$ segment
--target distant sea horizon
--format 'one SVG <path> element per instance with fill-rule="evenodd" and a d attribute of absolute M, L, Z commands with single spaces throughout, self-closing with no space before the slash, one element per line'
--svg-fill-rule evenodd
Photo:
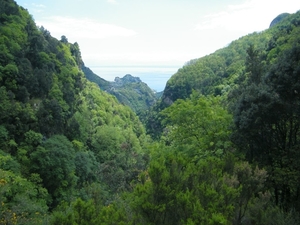
<path fill-rule="evenodd" d="M 165 87 L 167 82 L 171 77 L 172 75 L 176 73 L 181 66 L 164 66 L 158 65 L 160 66 L 91 66 L 89 67 L 95 74 L 104 79 L 108 81 L 114 81 L 115 77 L 124 77 L 127 73 L 135 77 L 138 77 L 152 89 L 157 92 L 163 91 Z"/>

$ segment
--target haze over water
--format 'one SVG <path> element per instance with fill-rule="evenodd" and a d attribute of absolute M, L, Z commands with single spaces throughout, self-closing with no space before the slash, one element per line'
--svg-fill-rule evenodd
<path fill-rule="evenodd" d="M 94 66 L 89 68 L 100 77 L 108 81 L 114 81 L 115 77 L 119 77 L 121 78 L 127 74 L 129 74 L 135 77 L 138 77 L 152 89 L 158 92 L 163 91 L 167 82 L 173 74 L 175 74 L 180 67 L 181 66 Z"/>

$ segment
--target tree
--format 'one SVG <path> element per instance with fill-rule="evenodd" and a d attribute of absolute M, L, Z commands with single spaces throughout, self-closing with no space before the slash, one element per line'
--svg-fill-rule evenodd
<path fill-rule="evenodd" d="M 140 177 L 141 183 L 137 184 L 132 194 L 132 208 L 137 213 L 136 217 L 140 224 L 223 224 L 229 224 L 233 218 L 234 210 L 234 205 L 239 193 L 239 188 L 236 188 L 229 180 L 235 179 L 228 176 L 223 176 L 225 173 L 224 161 L 214 157 L 209 157 L 204 160 L 199 160 L 197 163 L 191 162 L 189 158 L 180 153 L 176 153 L 169 147 L 165 147 L 159 145 L 155 147 L 155 152 L 150 163 L 149 169 Z"/>
<path fill-rule="evenodd" d="M 95 206 L 92 200 L 86 202 L 79 198 L 73 202 L 69 205 L 65 204 L 63 204 L 56 209 L 53 214 L 51 220 L 51 224 L 54 225 L 74 225 L 72 224 L 81 225 L 94 225 L 99 224 L 100 221 L 97 221 L 97 216 L 95 208 Z"/>
<path fill-rule="evenodd" d="M 249 84 L 253 83 L 257 85 L 261 82 L 261 78 L 263 74 L 263 58 L 262 53 L 253 46 L 253 44 L 251 44 L 247 50 L 247 55 L 245 64 L 246 68 L 246 72 L 248 73 L 248 82 Z"/>
<path fill-rule="evenodd" d="M 89 151 L 80 152 L 82 151 L 76 153 L 75 158 L 75 164 L 76 170 L 75 168 L 75 173 L 78 178 L 78 184 L 81 188 L 84 184 L 88 183 L 87 184 L 91 183 L 96 180 L 96 176 L 98 167 L 99 167 L 99 163 L 97 162 L 93 152 Z"/>
<path fill-rule="evenodd" d="M 250 211 L 253 206 L 253 201 L 263 198 L 260 196 L 266 195 L 265 190 L 265 182 L 267 178 L 267 172 L 263 169 L 259 169 L 257 166 L 253 169 L 249 163 L 240 161 L 242 162 L 235 162 L 232 173 L 235 179 L 229 179 L 229 183 L 235 180 L 235 187 L 239 189 L 239 195 L 235 203 L 235 215 L 233 219 L 233 225 L 242 225 L 245 218 L 252 216 Z M 266 202 L 259 201 L 264 204 L 269 200 L 268 198 Z"/>
<path fill-rule="evenodd" d="M 47 195 L 48 195 L 47 191 L 43 188 L 38 186 L 33 183 L 10 171 L 7 171 L 0 168 L 0 201 L 1 205 L 0 210 L 0 224 L 22 224 L 26 225 L 35 224 L 42 224 L 44 219 L 47 218 L 47 212 L 48 208 L 46 204 Z M 2 157 L 0 154 L 0 158 Z"/>
<path fill-rule="evenodd" d="M 75 166 L 74 162 L 75 152 L 72 145 L 67 138 L 61 135 L 54 135 L 43 143 L 41 147 L 40 145 L 35 152 L 31 153 L 31 163 L 32 161 L 31 170 L 32 172 L 40 174 L 41 178 L 42 178 L 44 187 L 48 190 L 49 194 L 52 196 L 53 200 L 52 206 L 56 206 L 60 201 L 64 200 L 68 200 L 72 196 L 73 190 L 75 186 L 77 181 L 77 177 L 75 175 Z"/>
<path fill-rule="evenodd" d="M 299 55 L 300 49 L 297 45 L 291 49 L 283 52 L 278 58 L 273 66 L 269 69 L 269 73 L 262 80 L 260 84 L 253 84 L 246 88 L 237 101 L 234 114 L 234 118 L 236 129 L 234 133 L 234 138 L 235 142 L 241 149 L 245 150 L 246 156 L 249 161 L 257 163 L 267 169 L 269 175 L 268 180 L 268 184 L 272 189 L 275 203 L 286 210 L 293 208 L 300 210 L 299 202 L 300 194 L 300 187 L 297 181 L 300 179 L 299 168 L 299 137 L 300 119 L 299 115 L 300 109 L 298 92 L 300 92 L 300 78 Z"/>
<path fill-rule="evenodd" d="M 65 113 L 62 107 L 59 102 L 55 99 L 45 99 L 39 106 L 37 114 L 40 131 L 43 135 L 48 136 L 50 136 L 56 134 L 62 134 L 64 130 L 66 124 L 65 117 Z"/>
<path fill-rule="evenodd" d="M 184 100 L 178 100 L 172 105 L 163 111 L 162 114 L 165 118 L 164 123 L 170 126 L 166 127 L 167 135 L 167 141 L 176 148 L 180 149 L 184 149 L 184 152 L 189 154 L 192 156 L 202 157 L 206 155 L 215 155 L 224 153 L 229 149 L 230 145 L 229 137 L 230 133 L 229 127 L 231 123 L 231 116 L 222 105 L 222 97 L 202 96 L 198 96 L 195 92 L 190 99 Z"/>
<path fill-rule="evenodd" d="M 140 171 L 140 170 L 144 169 L 146 161 L 143 158 L 143 153 L 141 150 L 141 144 L 135 134 L 131 129 L 126 129 L 122 130 L 118 127 L 109 126 L 105 125 L 106 126 L 97 127 L 96 133 L 93 135 L 92 144 L 91 142 L 92 148 L 91 149 L 94 153 L 97 160 L 100 164 L 99 169 L 99 179 L 108 185 L 110 191 L 114 193 L 118 192 L 122 190 L 129 190 L 131 181 L 135 179 Z"/>
<path fill-rule="evenodd" d="M 283 206 L 286 209 L 293 207 L 300 211 L 299 198 L 300 186 L 297 181 L 300 179 L 299 169 L 300 170 L 298 159 L 300 155 L 299 147 L 300 133 L 300 105 L 299 103 L 300 97 L 298 93 L 300 93 L 300 46 L 295 45 L 291 49 L 284 51 L 278 59 L 277 63 L 273 65 L 267 78 L 270 83 L 271 88 L 278 100 L 278 107 L 276 112 L 275 123 L 272 124 L 273 130 L 274 150 L 277 158 L 274 157 L 274 165 L 276 165 L 272 174 L 274 177 L 274 181 L 278 185 L 275 189 L 275 194 L 276 202 Z"/>

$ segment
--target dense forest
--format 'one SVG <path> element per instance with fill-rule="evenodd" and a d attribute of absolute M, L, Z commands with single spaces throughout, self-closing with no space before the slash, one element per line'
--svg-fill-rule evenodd
<path fill-rule="evenodd" d="M 11 0 L 0 0 L 0 224 L 90 225 L 97 224 L 191 225 L 195 224 L 230 225 L 300 224 L 300 137 L 300 12 L 280 17 L 267 31 L 251 34 L 234 41 L 226 47 L 202 58 L 191 60 L 174 74 L 168 82 L 161 98 L 151 108 L 137 114 L 133 109 L 123 104 L 114 96 L 104 91 L 96 84 L 87 79 L 88 68 L 84 66 L 78 43 L 71 44 L 64 35 L 58 41 L 43 27 L 37 27 L 28 11 Z M 98 79 L 104 85 L 108 85 L 104 80 Z M 137 104 L 132 98 L 131 105 Z"/>

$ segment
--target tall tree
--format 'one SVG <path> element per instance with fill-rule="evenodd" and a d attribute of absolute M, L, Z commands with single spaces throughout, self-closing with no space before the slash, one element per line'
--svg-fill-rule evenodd
<path fill-rule="evenodd" d="M 188 100 L 178 100 L 172 105 L 164 110 L 162 114 L 165 118 L 164 123 L 169 126 L 166 129 L 166 141 L 175 148 L 182 149 L 185 153 L 189 152 L 190 156 L 202 157 L 209 155 L 217 155 L 226 152 L 230 147 L 230 143 L 229 139 L 230 133 L 229 127 L 231 124 L 232 117 L 222 105 L 222 97 L 203 96 L 199 96 L 195 91 Z"/>
<path fill-rule="evenodd" d="M 32 172 L 40 174 L 41 178 L 42 178 L 44 187 L 46 187 L 53 200 L 52 206 L 56 206 L 60 201 L 65 200 L 70 200 L 73 191 L 76 184 L 77 178 L 75 175 L 75 164 L 74 160 L 75 154 L 72 144 L 67 140 L 67 138 L 61 135 L 55 135 L 50 138 L 44 142 L 42 146 L 39 146 L 35 152 L 31 153 L 31 163 L 32 161 L 31 170 Z"/>
<path fill-rule="evenodd" d="M 300 154 L 299 148 L 300 108 L 298 91 L 300 94 L 300 59 L 299 54 L 300 50 L 300 46 L 294 46 L 293 48 L 282 53 L 274 64 L 265 78 L 258 84 L 255 83 L 248 86 L 238 99 L 235 110 L 234 119 L 236 127 L 236 131 L 234 135 L 235 142 L 246 151 L 247 159 L 267 168 L 269 176 L 269 185 L 273 190 L 274 197 L 276 203 L 285 209 L 295 208 L 300 211 L 299 201 L 300 185 L 299 186 L 300 172 L 299 162 Z"/>

